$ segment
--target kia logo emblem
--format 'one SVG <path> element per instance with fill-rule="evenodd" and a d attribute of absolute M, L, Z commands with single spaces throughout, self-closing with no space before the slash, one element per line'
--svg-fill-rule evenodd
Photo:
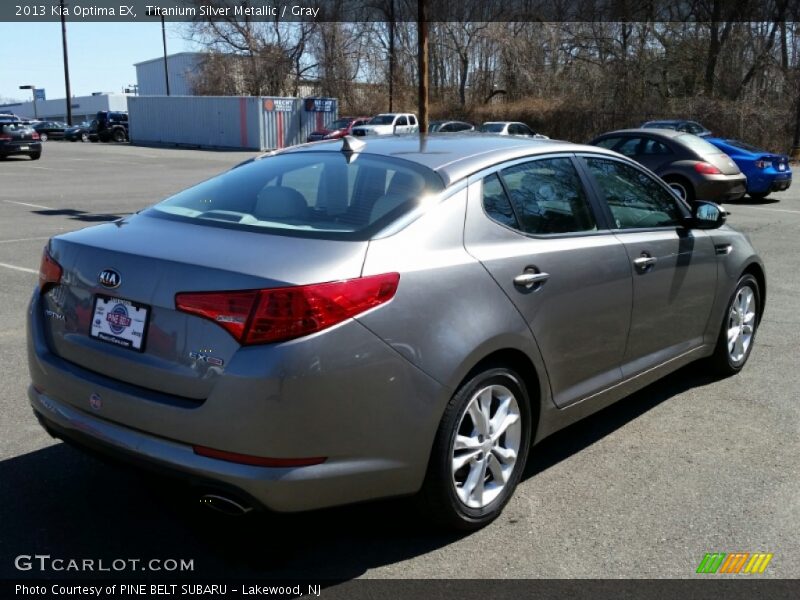
<path fill-rule="evenodd" d="M 120 274 L 116 271 L 112 269 L 105 269 L 100 272 L 98 279 L 100 284 L 105 287 L 113 289 L 118 287 L 121 283 L 121 278 Z"/>

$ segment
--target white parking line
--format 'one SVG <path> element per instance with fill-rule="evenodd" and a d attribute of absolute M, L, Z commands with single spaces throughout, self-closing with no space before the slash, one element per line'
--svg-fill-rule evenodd
<path fill-rule="evenodd" d="M 56 210 L 46 206 L 29 203 L 22 202 L 9 200 L 3 200 L 3 202 L 13 204 L 30 207 L 48 210 Z"/>
<path fill-rule="evenodd" d="M 37 270 L 17 266 L 4 263 L 0 263 L 0 267 L 1 267 L 21 272 L 29 273 L 34 274 L 38 274 Z"/>
<path fill-rule="evenodd" d="M 800 214 L 800 210 L 782 209 L 776 209 L 772 208 L 760 207 L 745 205 L 728 205 L 731 206 L 735 206 L 734 211 L 741 207 L 748 208 L 756 210 L 760 210 L 774 212 L 790 213 L 795 214 Z"/>
<path fill-rule="evenodd" d="M 23 238 L 4 240 L 0 240 L 0 244 L 13 243 L 20 242 L 37 241 L 48 240 L 50 237 L 33 237 L 29 238 Z"/>

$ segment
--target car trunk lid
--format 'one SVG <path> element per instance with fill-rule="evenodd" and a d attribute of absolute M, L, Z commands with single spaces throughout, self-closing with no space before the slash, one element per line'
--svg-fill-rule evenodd
<path fill-rule="evenodd" d="M 359 277 L 368 242 L 319 240 L 204 226 L 139 215 L 123 220 L 55 237 L 51 242 L 50 253 L 63 269 L 61 283 L 45 294 L 42 307 L 48 346 L 57 356 L 89 370 L 129 384 L 198 401 L 205 400 L 240 346 L 230 334 L 213 322 L 175 309 L 176 293 L 245 290 L 297 285 Z"/>

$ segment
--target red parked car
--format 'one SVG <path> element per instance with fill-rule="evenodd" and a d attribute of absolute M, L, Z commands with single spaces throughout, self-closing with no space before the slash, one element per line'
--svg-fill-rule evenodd
<path fill-rule="evenodd" d="M 343 117 L 338 119 L 331 124 L 329 128 L 322 128 L 311 133 L 307 138 L 307 142 L 319 141 L 323 139 L 337 139 L 350 134 L 353 127 L 365 124 L 370 120 L 370 117 L 365 117 Z"/>

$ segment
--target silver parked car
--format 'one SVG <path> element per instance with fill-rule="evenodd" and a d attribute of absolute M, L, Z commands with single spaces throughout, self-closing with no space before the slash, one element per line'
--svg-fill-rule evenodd
<path fill-rule="evenodd" d="M 29 395 L 35 413 L 49 433 L 81 446 L 188 477 L 204 504 L 235 513 L 257 508 L 298 511 L 389 496 L 415 494 L 440 523 L 467 529 L 481 527 L 499 514 L 519 482 L 531 444 L 696 359 L 705 358 L 722 374 L 738 373 L 750 355 L 766 296 L 764 266 L 746 238 L 726 225 L 723 208 L 706 201 L 687 206 L 662 181 L 633 161 L 602 148 L 491 135 L 438 135 L 338 140 L 297 147 L 252 160 L 122 220 L 56 236 L 47 245 L 28 313 Z"/>

